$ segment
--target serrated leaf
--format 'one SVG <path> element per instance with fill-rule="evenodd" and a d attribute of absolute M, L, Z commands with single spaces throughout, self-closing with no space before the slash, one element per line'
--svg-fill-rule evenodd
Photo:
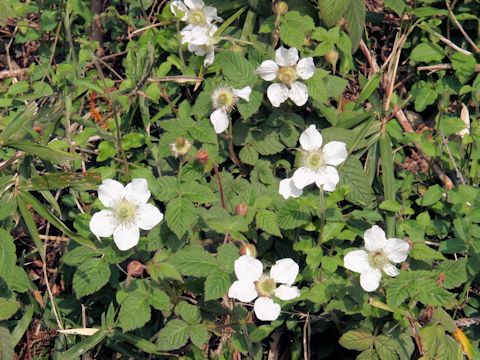
<path fill-rule="evenodd" d="M 231 243 L 227 243 L 220 246 L 217 251 L 217 255 L 216 260 L 218 265 L 221 269 L 227 273 L 233 273 L 234 267 L 234 262 L 240 255 L 238 247 Z"/>
<path fill-rule="evenodd" d="M 431 248 L 425 244 L 419 243 L 415 243 L 412 248 L 410 254 L 411 257 L 418 260 L 422 260 L 426 261 L 431 260 L 443 260 L 444 256 L 439 252 Z"/>
<path fill-rule="evenodd" d="M 102 259 L 97 258 L 93 258 L 86 261 L 79 266 L 75 272 L 73 280 L 73 287 L 78 298 L 94 293 L 103 287 L 109 280 L 111 272 L 108 263 Z"/>
<path fill-rule="evenodd" d="M 302 207 L 297 201 L 293 200 L 289 200 L 280 204 L 278 216 L 278 223 L 280 228 L 287 230 L 294 229 L 301 226 L 306 224 L 309 220 L 310 216 L 308 212 L 302 209 Z"/>
<path fill-rule="evenodd" d="M 351 330 L 342 335 L 342 336 L 339 340 L 340 345 L 347 349 L 361 351 L 369 349 L 373 346 L 374 338 L 371 331 L 365 329 L 359 328 L 360 329 Z"/>
<path fill-rule="evenodd" d="M 352 0 L 350 4 L 345 13 L 346 25 L 352 41 L 352 46 L 354 51 L 358 48 L 360 41 L 362 38 L 364 30 L 366 17 L 366 11 L 365 0 Z"/>
<path fill-rule="evenodd" d="M 213 202 L 217 199 L 210 187 L 206 186 L 207 185 L 202 185 L 195 181 L 190 182 L 181 184 L 180 189 L 182 196 L 191 201 L 192 202 L 204 204 L 206 203 Z"/>
<path fill-rule="evenodd" d="M 282 237 L 280 229 L 278 225 L 278 220 L 277 216 L 275 212 L 268 210 L 262 209 L 257 212 L 256 217 L 256 223 L 259 228 L 270 234 L 275 236 Z"/>
<path fill-rule="evenodd" d="M 216 56 L 216 63 L 219 64 L 226 79 L 230 81 L 235 87 L 250 86 L 256 83 L 258 79 L 255 73 L 255 67 L 247 59 L 236 53 L 231 51 L 225 51 Z"/>
<path fill-rule="evenodd" d="M 404 10 L 406 6 L 406 1 L 404 0 L 386 0 L 385 3 L 385 7 L 389 9 L 394 11 L 398 16 L 402 16 Z"/>
<path fill-rule="evenodd" d="M 199 277 L 204 277 L 214 272 L 219 271 L 215 260 L 213 256 L 198 245 L 189 245 L 180 250 L 167 260 L 183 275 L 187 275 Z"/>
<path fill-rule="evenodd" d="M 9 288 L 14 291 L 22 293 L 28 291 L 31 287 L 30 281 L 27 274 L 23 268 L 19 266 L 14 266 L 9 277 L 5 279 Z"/>
<path fill-rule="evenodd" d="M 134 329 L 139 328 L 146 324 L 151 318 L 151 309 L 145 295 L 139 292 L 135 292 L 128 295 L 122 303 L 120 308 L 119 315 L 119 319 L 120 325 L 124 331 L 129 331 Z"/>
<path fill-rule="evenodd" d="M 436 324 L 432 324 L 424 327 L 420 329 L 419 334 L 425 354 L 430 358 L 434 358 L 438 351 L 445 337 L 445 332 L 444 328 L 440 325 Z"/>
<path fill-rule="evenodd" d="M 303 16 L 297 11 L 289 11 L 284 17 L 282 22 L 280 26 L 280 36 L 283 41 L 288 45 L 299 49 L 303 47 L 305 36 L 307 32 L 314 29 L 315 25 L 311 17 L 307 16 Z"/>
<path fill-rule="evenodd" d="M 164 201 L 168 201 L 176 197 L 179 191 L 179 186 L 177 178 L 172 176 L 161 176 L 158 180 L 156 185 L 152 188 L 152 192 L 155 197 L 159 200 Z"/>
<path fill-rule="evenodd" d="M 68 251 L 63 257 L 63 262 L 68 265 L 73 266 L 77 266 L 83 263 L 89 259 L 93 257 L 100 255 L 98 252 L 90 248 L 84 246 L 80 246 Z"/>
<path fill-rule="evenodd" d="M 194 325 L 200 323 L 201 319 L 201 314 L 199 308 L 196 306 L 188 303 L 184 301 L 180 301 L 176 306 L 175 309 L 175 313 L 178 315 L 186 322 L 190 325 Z"/>
<path fill-rule="evenodd" d="M 0 326 L 0 359 L 15 359 L 15 354 L 14 350 L 15 344 L 13 344 L 12 337 L 9 331 L 6 327 Z"/>
<path fill-rule="evenodd" d="M 272 155 L 281 152 L 285 147 L 280 141 L 278 133 L 275 131 L 268 132 L 264 131 L 261 133 L 249 135 L 248 141 L 252 146 L 254 150 L 262 155 Z"/>
<path fill-rule="evenodd" d="M 240 101 L 237 105 L 237 107 L 240 113 L 245 120 L 256 114 L 262 102 L 263 98 L 263 93 L 253 90 L 250 95 L 248 103 L 247 101 Z"/>
<path fill-rule="evenodd" d="M 201 348 L 209 341 L 210 337 L 206 325 L 202 324 L 198 324 L 190 327 L 190 338 L 193 344 L 198 347 Z"/>
<path fill-rule="evenodd" d="M 259 155 L 257 151 L 255 151 L 255 150 L 251 144 L 247 144 L 240 150 L 239 154 L 240 160 L 244 163 L 250 165 L 255 165 L 259 158 Z"/>
<path fill-rule="evenodd" d="M 366 350 L 359 354 L 356 358 L 356 360 L 377 360 L 379 359 L 378 355 L 374 349 L 368 349 L 370 350 Z"/>
<path fill-rule="evenodd" d="M 194 204 L 187 198 L 180 197 L 172 200 L 167 204 L 165 215 L 165 219 L 168 226 L 176 235 L 180 238 L 189 230 L 196 221 L 197 217 Z"/>
<path fill-rule="evenodd" d="M 20 303 L 16 301 L 11 299 L 0 298 L 0 321 L 7 320 L 15 314 L 20 307 Z"/>
<path fill-rule="evenodd" d="M 344 14 L 350 4 L 351 0 L 319 0 L 317 5 L 319 10 L 320 16 L 327 26 L 330 27 L 334 26 L 340 19 Z"/>
<path fill-rule="evenodd" d="M 373 191 L 368 181 L 368 178 L 358 158 L 351 156 L 345 161 L 339 172 L 340 174 L 340 185 L 348 185 L 351 191 L 347 195 L 347 199 L 353 203 L 361 205 L 365 205 L 374 201 Z"/>
<path fill-rule="evenodd" d="M 447 289 L 452 289 L 458 287 L 467 282 L 467 260 L 464 258 L 456 260 L 451 260 L 445 261 L 440 264 L 436 270 L 444 276 L 443 287 Z"/>
<path fill-rule="evenodd" d="M 168 351 L 177 349 L 183 346 L 187 343 L 189 336 L 189 325 L 185 322 L 179 319 L 175 319 L 168 322 L 163 329 L 161 329 L 158 335 L 157 345 L 159 350 Z"/>
<path fill-rule="evenodd" d="M 398 358 L 396 352 L 396 344 L 394 340 L 384 335 L 380 335 L 374 338 L 374 343 L 376 351 L 382 360 L 397 360 Z"/>
<path fill-rule="evenodd" d="M 166 292 L 163 291 L 156 287 L 151 287 L 150 290 L 150 295 L 148 299 L 149 304 L 152 306 L 156 309 L 162 311 L 168 311 L 170 308 L 170 299 Z"/>
<path fill-rule="evenodd" d="M 217 269 L 207 276 L 205 283 L 205 301 L 213 300 L 220 298 L 227 293 L 229 288 L 231 284 L 230 276 L 222 271 Z"/>

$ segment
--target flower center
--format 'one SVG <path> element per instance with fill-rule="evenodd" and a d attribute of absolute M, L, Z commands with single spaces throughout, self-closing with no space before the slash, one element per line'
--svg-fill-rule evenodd
<path fill-rule="evenodd" d="M 200 9 L 198 9 L 190 12 L 190 14 L 188 18 L 188 23 L 192 24 L 193 25 L 198 25 L 205 24 L 206 22 L 206 17 L 204 11 Z"/>
<path fill-rule="evenodd" d="M 389 262 L 385 255 L 381 252 L 379 251 L 375 251 L 377 252 L 370 252 L 369 255 L 369 261 L 371 265 L 372 266 L 376 268 L 382 268 Z"/>
<path fill-rule="evenodd" d="M 117 203 L 113 208 L 112 210 L 119 222 L 123 223 L 127 222 L 131 222 L 135 220 L 135 218 L 137 210 L 137 205 L 125 199 L 123 199 Z"/>
<path fill-rule="evenodd" d="M 228 112 L 232 109 L 235 104 L 237 100 L 236 97 L 230 88 L 227 87 L 223 88 L 223 87 L 214 91 L 213 95 L 212 96 L 212 103 L 215 108 L 225 108 Z"/>
<path fill-rule="evenodd" d="M 292 84 L 293 82 L 297 80 L 297 75 L 295 67 L 286 66 L 284 67 L 280 67 L 278 71 L 277 79 L 281 82 L 288 85 Z"/>
<path fill-rule="evenodd" d="M 326 165 L 326 161 L 324 153 L 320 150 L 315 150 L 313 151 L 307 152 L 304 154 L 303 165 L 312 169 L 317 170 L 324 168 Z"/>
<path fill-rule="evenodd" d="M 274 280 L 268 276 L 264 275 L 261 279 L 257 281 L 256 286 L 257 291 L 261 296 L 265 296 L 270 297 L 274 294 L 276 288 L 276 284 Z"/>

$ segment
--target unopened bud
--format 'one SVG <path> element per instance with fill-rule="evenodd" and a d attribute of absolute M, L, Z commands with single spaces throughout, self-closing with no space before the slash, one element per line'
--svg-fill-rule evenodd
<path fill-rule="evenodd" d="M 197 162 L 203 165 L 207 163 L 209 159 L 209 154 L 206 150 L 202 149 L 199 149 L 196 154 L 195 158 Z"/>
<path fill-rule="evenodd" d="M 335 67 L 337 62 L 339 58 L 339 53 L 334 49 L 332 49 L 325 54 L 325 60 L 333 67 Z"/>
<path fill-rule="evenodd" d="M 285 15 L 288 11 L 289 10 L 288 5 L 287 3 L 283 1 L 279 1 L 273 5 L 273 10 L 274 14 L 281 16 Z"/>
<path fill-rule="evenodd" d="M 256 247 L 252 244 L 245 244 L 247 245 L 243 245 L 240 249 L 240 254 L 243 255 L 248 255 L 255 258 L 257 254 Z"/>
<path fill-rule="evenodd" d="M 240 203 L 236 205 L 235 209 L 235 213 L 240 216 L 246 216 L 248 212 L 248 205 L 245 203 Z"/>
<path fill-rule="evenodd" d="M 186 155 L 189 151 L 191 147 L 191 143 L 186 139 L 182 137 L 178 137 L 175 141 L 175 142 L 170 145 L 172 152 L 173 153 L 175 157 L 180 157 Z"/>
<path fill-rule="evenodd" d="M 127 267 L 127 272 L 129 276 L 136 277 L 140 277 L 143 273 L 144 269 L 144 265 L 140 262 L 136 260 L 134 260 L 130 262 Z"/>
<path fill-rule="evenodd" d="M 465 128 L 458 132 L 457 131 L 457 135 L 461 136 L 462 138 L 470 133 L 470 128 L 471 126 L 470 121 L 470 117 L 468 108 L 465 104 L 461 103 L 462 107 L 460 115 L 461 120 L 462 120 L 465 125 Z"/>

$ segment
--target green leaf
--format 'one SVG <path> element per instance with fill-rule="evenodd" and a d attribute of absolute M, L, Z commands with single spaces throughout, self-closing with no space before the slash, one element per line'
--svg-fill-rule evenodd
<path fill-rule="evenodd" d="M 166 292 L 163 291 L 156 287 L 151 287 L 150 290 L 150 295 L 148 299 L 149 304 L 152 306 L 156 309 L 162 311 L 168 311 L 170 308 L 170 299 Z"/>
<path fill-rule="evenodd" d="M 244 119 L 246 120 L 251 117 L 258 112 L 258 110 L 262 102 L 263 98 L 263 93 L 259 92 L 260 91 L 253 90 L 250 95 L 249 100 L 248 102 L 240 100 L 240 101 L 237 105 L 237 107 L 239 111 L 243 118 Z"/>
<path fill-rule="evenodd" d="M 421 82 L 415 83 L 412 87 L 411 94 L 414 100 L 414 104 L 416 112 L 421 112 L 425 110 L 428 106 L 434 103 L 438 96 L 437 92 L 430 88 L 430 86 L 424 82 L 420 81 Z"/>
<path fill-rule="evenodd" d="M 251 86 L 256 83 L 258 79 L 255 73 L 255 68 L 252 63 L 247 60 L 247 59 L 236 53 L 231 51 L 224 51 L 216 56 L 216 63 L 220 66 L 225 77 L 232 85 L 236 87 Z"/>
<path fill-rule="evenodd" d="M 0 296 L 0 321 L 7 320 L 11 317 L 17 312 L 20 307 L 20 306 L 19 302 L 15 301 L 16 300 L 1 298 Z"/>
<path fill-rule="evenodd" d="M 228 273 L 233 273 L 234 269 L 234 262 L 240 255 L 238 247 L 231 243 L 227 243 L 220 246 L 217 251 L 217 255 L 216 260 L 219 267 L 224 271 Z"/>
<path fill-rule="evenodd" d="M 398 16 L 402 16 L 404 10 L 406 6 L 406 1 L 404 0 L 386 0 L 385 3 L 385 7 L 389 9 L 394 11 Z"/>
<path fill-rule="evenodd" d="M 396 352 L 396 347 L 397 345 L 393 339 L 388 337 L 384 335 L 380 335 L 374 338 L 374 342 L 375 348 L 381 360 L 397 360 L 398 358 Z"/>
<path fill-rule="evenodd" d="M 180 191 L 179 187 L 179 183 L 177 178 L 172 176 L 162 176 L 157 180 L 157 184 L 152 188 L 152 192 L 157 199 L 163 201 L 168 201 L 176 197 Z"/>
<path fill-rule="evenodd" d="M 474 56 L 465 54 L 457 52 L 452 55 L 451 59 L 452 61 L 452 65 L 456 75 L 459 79 L 462 84 L 467 82 L 472 76 L 476 72 L 476 68 L 477 64 Z"/>
<path fill-rule="evenodd" d="M 340 177 L 340 185 L 346 185 L 350 187 L 350 191 L 347 195 L 347 199 L 353 203 L 361 205 L 365 205 L 371 203 L 374 199 L 373 191 L 368 181 L 368 178 L 359 159 L 351 155 L 345 162 L 339 171 Z"/>
<path fill-rule="evenodd" d="M 452 289 L 458 287 L 467 282 L 468 279 L 467 274 L 467 260 L 464 258 L 456 260 L 451 260 L 445 261 L 440 264 L 436 270 L 444 275 L 443 287 L 447 289 Z"/>
<path fill-rule="evenodd" d="M 151 309 L 149 304 L 147 301 L 145 294 L 138 292 L 133 292 L 127 296 L 125 300 L 121 304 L 118 318 L 120 325 L 124 331 L 129 331 L 134 329 L 139 328 L 146 324 L 151 318 Z"/>
<path fill-rule="evenodd" d="M 26 124 L 32 122 L 36 116 L 38 109 L 36 102 L 30 102 L 23 110 L 18 112 L 3 130 L 0 136 L 0 143 L 4 143 L 13 138 L 18 132 L 22 130 L 22 127 L 26 126 Z"/>
<path fill-rule="evenodd" d="M 395 308 L 399 307 L 409 296 L 410 292 L 412 288 L 412 283 L 414 280 L 413 273 L 401 272 L 400 275 L 393 279 L 389 284 L 387 288 L 387 304 L 392 307 Z"/>
<path fill-rule="evenodd" d="M 197 216 L 194 204 L 188 199 L 183 197 L 179 197 L 172 200 L 167 204 L 165 215 L 165 219 L 170 229 L 180 238 L 190 229 L 197 219 Z"/>
<path fill-rule="evenodd" d="M 83 246 L 79 246 L 69 251 L 63 256 L 63 262 L 68 265 L 73 266 L 78 266 L 86 261 L 91 258 L 100 255 L 98 251 Z"/>
<path fill-rule="evenodd" d="M 23 151 L 29 155 L 36 156 L 44 160 L 50 161 L 54 164 L 63 164 L 75 160 L 81 160 L 78 154 L 73 153 L 69 153 L 59 150 L 50 148 L 46 146 L 42 145 L 36 144 L 32 142 L 9 141 L 5 145 L 12 148 Z"/>
<path fill-rule="evenodd" d="M 0 277 L 4 279 L 8 279 L 12 274 L 12 269 L 15 265 L 16 261 L 16 251 L 13 239 L 10 234 L 6 231 L 0 228 Z"/>
<path fill-rule="evenodd" d="M 366 350 L 359 354 L 356 358 L 356 360 L 378 360 L 379 358 L 375 350 L 373 349 L 368 349 L 370 350 Z"/>
<path fill-rule="evenodd" d="M 198 324 L 190 327 L 190 333 L 189 335 L 191 340 L 194 345 L 200 348 L 201 348 L 209 341 L 210 337 L 206 325 L 202 324 Z"/>
<path fill-rule="evenodd" d="M 442 188 L 438 185 L 434 185 L 429 187 L 422 197 L 416 200 L 416 204 L 427 207 L 432 205 L 436 203 L 442 199 L 444 193 Z"/>
<path fill-rule="evenodd" d="M 159 350 L 168 351 L 177 349 L 183 346 L 187 343 L 190 333 L 190 327 L 187 323 L 179 319 L 175 319 L 168 322 L 163 329 L 159 331 L 157 343 Z"/>
<path fill-rule="evenodd" d="M 175 309 L 175 313 L 178 315 L 185 321 L 190 325 L 194 325 L 200 323 L 201 319 L 201 314 L 199 308 L 196 306 L 188 303 L 184 301 L 180 301 L 176 306 Z"/>
<path fill-rule="evenodd" d="M 414 48 L 410 54 L 410 59 L 417 62 L 423 62 L 428 63 L 433 62 L 437 62 L 441 61 L 444 57 L 443 49 L 439 45 L 429 42 L 424 42 L 426 43 L 421 43 Z"/>
<path fill-rule="evenodd" d="M 410 254 L 411 257 L 418 260 L 422 260 L 426 261 L 431 260 L 443 260 L 444 256 L 439 252 L 431 248 L 425 244 L 419 243 L 415 243 L 412 248 Z"/>
<path fill-rule="evenodd" d="M 299 49 L 303 47 L 304 43 L 305 36 L 307 32 L 314 29 L 315 25 L 311 17 L 307 16 L 303 16 L 297 11 L 289 11 L 283 18 L 283 20 L 280 26 L 280 36 L 283 41 L 288 45 L 295 48 Z"/>
<path fill-rule="evenodd" d="M 258 153 L 253 147 L 251 144 L 247 144 L 240 150 L 239 154 L 240 160 L 244 163 L 250 165 L 255 165 L 259 158 L 259 154 Z"/>
<path fill-rule="evenodd" d="M 301 226 L 306 224 L 309 221 L 310 217 L 309 213 L 303 208 L 298 201 L 292 199 L 279 204 L 278 223 L 280 228 L 287 230 L 294 229 Z"/>
<path fill-rule="evenodd" d="M 353 50 L 357 49 L 362 38 L 365 26 L 366 12 L 365 0 L 352 0 L 345 13 L 345 17 L 347 28 L 351 38 L 352 42 L 352 46 Z"/>
<path fill-rule="evenodd" d="M 169 262 L 183 275 L 188 275 L 198 277 L 204 277 L 212 273 L 219 271 L 213 256 L 198 245 L 189 245 L 180 250 L 169 258 Z"/>
<path fill-rule="evenodd" d="M 0 326 L 0 359 L 15 359 L 14 345 L 12 339 L 12 337 L 9 331 L 6 327 Z"/>
<path fill-rule="evenodd" d="M 12 272 L 9 277 L 5 279 L 9 288 L 14 291 L 22 293 L 28 291 L 31 287 L 30 281 L 27 274 L 23 268 L 19 266 L 15 266 L 12 268 Z"/>
<path fill-rule="evenodd" d="M 373 346 L 374 338 L 371 331 L 361 328 L 357 329 L 348 331 L 344 334 L 343 334 L 339 340 L 340 345 L 347 349 L 361 351 L 369 349 Z"/>
<path fill-rule="evenodd" d="M 344 14 L 351 2 L 351 0 L 319 0 L 317 5 L 319 10 L 320 16 L 327 26 L 330 27 L 334 26 L 340 19 Z"/>
<path fill-rule="evenodd" d="M 465 129 L 465 124 L 462 119 L 456 117 L 442 116 L 440 120 L 439 128 L 443 135 L 448 136 L 455 134 L 460 131 L 464 129 Z"/>
<path fill-rule="evenodd" d="M 92 349 L 100 343 L 107 336 L 108 332 L 105 330 L 100 330 L 93 335 L 81 341 L 76 343 L 76 344 L 66 351 L 58 354 L 58 360 L 74 360 L 80 358 L 80 356 Z"/>
<path fill-rule="evenodd" d="M 229 288 L 231 284 L 230 276 L 222 271 L 216 270 L 207 276 L 205 283 L 205 301 L 213 300 L 220 298 L 227 293 Z"/>
<path fill-rule="evenodd" d="M 432 325 L 428 325 L 420 329 L 419 334 L 426 357 L 427 356 L 430 358 L 434 358 L 440 348 L 445 337 L 445 330 L 441 325 L 433 324 Z"/>
<path fill-rule="evenodd" d="M 97 258 L 93 258 L 87 260 L 78 267 L 74 275 L 73 282 L 73 286 L 78 298 L 94 293 L 103 287 L 109 280 L 111 272 L 108 263 L 102 259 Z"/>
<path fill-rule="evenodd" d="M 259 228 L 270 234 L 275 236 L 282 237 L 278 222 L 277 214 L 272 211 L 263 209 L 257 212 L 256 217 L 256 223 Z"/>

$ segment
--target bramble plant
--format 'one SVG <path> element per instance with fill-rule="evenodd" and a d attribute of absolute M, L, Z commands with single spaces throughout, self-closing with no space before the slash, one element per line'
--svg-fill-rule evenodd
<path fill-rule="evenodd" d="M 477 0 L 265 0 L 201 1 L 1 0 L 0 5 L 0 341 L 0 359 L 254 359 L 471 360 L 480 358 L 480 131 L 478 127 L 480 95 L 480 6 Z"/>

